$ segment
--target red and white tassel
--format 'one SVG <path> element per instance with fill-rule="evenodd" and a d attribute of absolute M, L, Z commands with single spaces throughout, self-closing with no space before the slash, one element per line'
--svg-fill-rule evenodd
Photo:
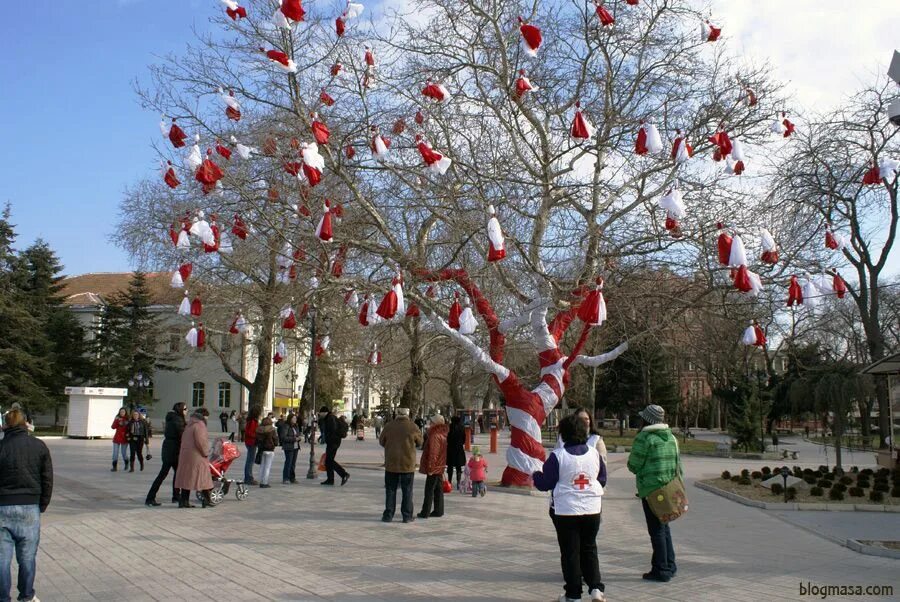
<path fill-rule="evenodd" d="M 493 205 L 489 205 L 488 209 L 489 217 L 487 225 L 487 230 L 489 245 L 487 261 L 491 262 L 500 261 L 506 257 L 505 239 L 499 221 L 496 216 L 496 212 Z"/>
<path fill-rule="evenodd" d="M 229 329 L 229 333 L 233 335 L 243 334 L 247 332 L 248 326 L 247 322 L 242 313 L 238 312 L 231 324 Z"/>
<path fill-rule="evenodd" d="M 656 126 L 652 124 L 646 124 L 642 122 L 635 144 L 635 153 L 642 156 L 648 154 L 656 154 L 662 151 L 663 147 L 662 141 L 658 130 Z"/>
<path fill-rule="evenodd" d="M 303 172 L 310 187 L 313 187 L 320 183 L 324 167 L 324 159 L 318 151 L 318 146 L 315 142 L 301 145 L 301 154 L 303 165 Z"/>
<path fill-rule="evenodd" d="M 580 102 L 576 102 L 576 109 L 570 131 L 570 134 L 574 141 L 579 142 L 586 141 L 592 137 L 594 132 L 593 128 L 586 118 L 584 116 L 580 108 Z"/>
<path fill-rule="evenodd" d="M 297 327 L 297 321 L 296 316 L 292 307 L 287 305 L 279 312 L 279 317 L 282 321 L 281 325 L 283 329 L 292 330 Z"/>
<path fill-rule="evenodd" d="M 528 77 L 526 77 L 524 69 L 519 71 L 519 76 L 515 83 L 515 94 L 518 99 L 522 99 L 529 92 L 535 91 L 539 89 L 531 83 Z"/>
<path fill-rule="evenodd" d="M 330 205 L 330 201 L 326 199 L 324 203 L 323 214 L 316 228 L 316 236 L 321 240 L 325 242 L 331 242 L 333 238 L 332 213 Z"/>
<path fill-rule="evenodd" d="M 228 119 L 235 121 L 240 121 L 242 115 L 240 105 L 234 95 L 234 92 L 231 90 L 226 94 L 222 88 L 219 88 L 219 94 L 225 105 L 225 113 Z"/>
<path fill-rule="evenodd" d="M 777 263 L 779 258 L 779 253 L 777 245 L 774 238 L 768 230 L 763 227 L 760 231 L 761 247 L 762 245 L 761 261 L 768 264 L 773 265 Z"/>
<path fill-rule="evenodd" d="M 421 94 L 426 97 L 431 98 L 438 102 L 442 102 L 449 99 L 449 93 L 444 85 L 439 83 L 434 83 L 429 80 L 427 80 L 424 88 L 422 89 Z"/>
<path fill-rule="evenodd" d="M 527 23 L 519 16 L 520 32 L 522 39 L 523 49 L 529 56 L 536 57 L 539 48 L 542 42 L 542 34 L 540 29 L 536 26 Z"/>
<path fill-rule="evenodd" d="M 416 135 L 416 141 L 418 149 L 426 166 L 426 170 L 443 176 L 452 164 L 452 160 L 441 153 L 434 150 L 420 135 Z"/>
<path fill-rule="evenodd" d="M 838 272 L 834 271 L 833 274 L 832 285 L 832 289 L 839 299 L 843 299 L 848 291 L 847 285 Z"/>
<path fill-rule="evenodd" d="M 791 275 L 790 282 L 788 289 L 788 297 L 787 306 L 790 307 L 798 305 L 802 305 L 804 301 L 803 296 L 803 291 L 798 281 L 797 275 Z"/>
<path fill-rule="evenodd" d="M 382 161 L 388 157 L 390 146 L 390 141 L 377 133 L 373 137 L 371 147 L 374 156 L 377 160 Z"/>
<path fill-rule="evenodd" d="M 372 366 L 377 366 L 381 365 L 382 361 L 382 354 L 378 349 L 377 344 L 373 344 L 373 348 L 368 357 L 367 363 Z"/>
<path fill-rule="evenodd" d="M 221 0 L 226 7 L 226 14 L 234 21 L 247 17 L 247 13 L 246 9 L 233 0 Z"/>
<path fill-rule="evenodd" d="M 344 298 L 344 302 L 349 308 L 356 310 L 359 306 L 359 300 L 358 293 L 354 290 L 351 289 L 345 293 Z"/>
<path fill-rule="evenodd" d="M 283 340 L 280 340 L 276 346 L 276 349 L 273 358 L 273 363 L 277 365 L 282 363 L 286 359 L 287 355 L 287 351 L 286 346 Z"/>
<path fill-rule="evenodd" d="M 285 53 L 279 50 L 266 50 L 263 48 L 259 48 L 260 52 L 264 53 L 271 63 L 285 73 L 296 73 L 297 69 L 296 65 L 292 59 Z"/>
<path fill-rule="evenodd" d="M 749 346 L 765 347 L 767 342 L 764 332 L 759 324 L 754 319 L 743 333 L 742 340 L 742 344 Z"/>
<path fill-rule="evenodd" d="M 724 266 L 730 266 L 731 249 L 733 240 L 731 236 L 727 233 L 725 225 L 721 222 L 717 222 L 717 228 L 719 232 L 717 239 L 717 252 L 719 263 Z"/>
<path fill-rule="evenodd" d="M 166 161 L 162 168 L 163 172 L 163 180 L 171 189 L 175 189 L 181 183 L 176 174 L 173 166 L 170 161 Z"/>
<path fill-rule="evenodd" d="M 721 34 L 722 29 L 713 25 L 710 21 L 707 20 L 701 24 L 701 41 L 714 42 L 718 40 Z"/>
<path fill-rule="evenodd" d="M 673 143 L 671 154 L 671 158 L 679 164 L 682 164 L 688 161 L 693 155 L 693 148 L 688 142 L 686 138 L 681 136 L 680 130 L 676 130 L 676 137 Z"/>
<path fill-rule="evenodd" d="M 604 296 L 602 291 L 603 287 L 603 278 L 597 278 L 595 289 L 590 290 L 581 302 L 578 308 L 578 317 L 586 326 L 600 326 L 607 320 L 607 309 Z"/>
<path fill-rule="evenodd" d="M 170 141 L 174 148 L 180 148 L 185 146 L 185 141 L 187 137 L 186 133 L 176 124 L 176 119 L 172 117 L 170 126 L 167 131 L 164 122 L 161 122 L 160 127 L 163 133 Z"/>

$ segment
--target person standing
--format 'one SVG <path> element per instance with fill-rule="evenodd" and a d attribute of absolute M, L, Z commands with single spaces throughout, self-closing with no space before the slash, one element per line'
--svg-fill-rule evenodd
<path fill-rule="evenodd" d="M 236 433 L 238 429 L 236 411 L 232 410 L 227 420 L 229 433 L 229 441 L 234 442 Z"/>
<path fill-rule="evenodd" d="M 339 420 L 327 406 L 321 406 L 319 413 L 319 423 L 321 427 L 326 447 L 326 454 L 325 461 L 327 478 L 320 485 L 333 486 L 335 472 L 341 477 L 342 487 L 349 479 L 349 474 L 336 460 L 336 455 L 342 441 L 349 432 L 349 423 Z"/>
<path fill-rule="evenodd" d="M 271 418 L 267 417 L 263 421 L 256 433 L 257 454 L 261 454 L 259 488 L 269 488 L 269 478 L 272 464 L 274 459 L 275 449 L 278 445 L 278 438 L 276 429 Z"/>
<path fill-rule="evenodd" d="M 384 424 L 384 419 L 382 415 L 379 414 L 374 417 L 374 426 L 375 434 L 376 438 L 380 437 Z"/>
<path fill-rule="evenodd" d="M 572 414 L 584 422 L 588 430 L 588 446 L 596 448 L 604 465 L 608 465 L 608 451 L 604 440 L 595 427 L 592 414 L 589 410 L 580 406 L 575 408 Z M 562 447 L 561 437 L 557 443 L 557 447 Z"/>
<path fill-rule="evenodd" d="M 466 455 L 464 447 L 465 437 L 465 431 L 459 416 L 456 415 L 451 418 L 449 429 L 447 435 L 447 459 L 446 459 L 448 478 L 452 485 L 453 472 L 455 468 L 458 488 L 461 480 L 462 467 L 466 464 Z"/>
<path fill-rule="evenodd" d="M 236 418 L 237 425 L 237 429 L 239 437 L 240 442 L 245 442 L 245 430 L 247 418 L 247 413 L 244 411 L 240 411 Z"/>
<path fill-rule="evenodd" d="M 472 487 L 471 496 L 475 497 L 479 495 L 483 498 L 486 493 L 486 488 L 485 483 L 488 466 L 487 462 L 481 454 L 479 446 L 473 446 L 472 451 L 472 456 L 467 463 L 467 467 L 469 471 L 469 477 Z"/>
<path fill-rule="evenodd" d="M 252 472 L 256 454 L 256 434 L 259 424 L 259 419 L 262 413 L 262 407 L 258 404 L 251 407 L 247 416 L 246 423 L 243 433 L 243 438 L 246 449 L 246 454 L 244 472 L 244 482 L 248 485 L 253 485 L 257 484 L 253 477 Z"/>
<path fill-rule="evenodd" d="M 586 582 L 592 601 L 606 601 L 598 560 L 596 539 L 600 524 L 603 466 L 596 448 L 587 446 L 588 432 L 586 423 L 571 413 L 560 421 L 559 431 L 563 441 L 563 447 L 555 449 L 544 464 L 541 470 L 533 473 L 532 477 L 535 487 L 541 491 L 552 491 L 553 511 L 551 515 L 557 534 L 566 591 L 559 598 L 560 602 L 576 602 L 581 600 L 582 588 L 582 579 Z"/>
<path fill-rule="evenodd" d="M 209 437 L 206 420 L 209 414 L 207 408 L 200 407 L 191 415 L 182 437 L 179 455 L 179 469 L 176 474 L 175 485 L 180 491 L 180 499 L 179 508 L 190 508 L 194 507 L 190 502 L 190 494 L 192 490 L 202 492 L 202 508 L 211 507 L 210 491 L 213 487 L 208 458 L 210 452 Z"/>
<path fill-rule="evenodd" d="M 175 479 L 177 475 L 179 455 L 182 437 L 186 424 L 186 417 L 187 407 L 185 403 L 178 401 L 167 414 L 165 420 L 164 437 L 161 455 L 162 466 L 147 495 L 145 505 L 154 507 L 162 505 L 155 498 L 170 469 L 173 471 L 173 482 L 172 503 L 178 503 L 180 498 L 179 491 L 175 486 Z"/>
<path fill-rule="evenodd" d="M 220 413 L 219 418 L 223 435 L 228 433 L 228 413 L 224 410 Z"/>
<path fill-rule="evenodd" d="M 396 511 L 396 492 L 399 484 L 402 493 L 401 512 L 404 523 L 414 522 L 413 485 L 416 463 L 416 449 L 423 441 L 420 429 L 409 419 L 409 408 L 398 408 L 396 417 L 385 425 L 379 438 L 380 445 L 384 448 L 386 504 L 382 518 L 382 522 L 391 522 Z"/>
<path fill-rule="evenodd" d="M 0 599 L 9 600 L 12 586 L 11 567 L 14 555 L 18 565 L 18 601 L 40 602 L 33 591 L 36 572 L 36 559 L 40 538 L 40 514 L 46 510 L 51 500 L 53 485 L 53 472 L 50 452 L 44 442 L 29 435 L 26 414 L 20 410 L 9 410 L 4 417 L 3 438 L 0 442 Z"/>
<path fill-rule="evenodd" d="M 119 411 L 113 422 L 111 427 L 115 432 L 113 440 L 112 472 L 116 472 L 118 455 L 121 455 L 123 463 L 123 470 L 127 470 L 129 462 L 127 457 L 128 439 L 128 431 L 129 421 L 127 409 L 123 407 Z"/>
<path fill-rule="evenodd" d="M 440 414 L 431 417 L 428 432 L 428 436 L 424 443 L 421 458 L 419 472 L 426 475 L 425 489 L 422 509 L 417 516 L 423 519 L 431 517 L 442 517 L 444 512 L 443 474 L 446 467 L 447 449 L 447 435 L 449 428 Z"/>
<path fill-rule="evenodd" d="M 291 483 L 296 484 L 296 463 L 299 451 L 301 434 L 297 414 L 291 413 L 279 432 L 278 435 L 285 457 L 282 482 L 284 484 Z"/>
<path fill-rule="evenodd" d="M 140 470 L 143 471 L 144 467 L 143 447 L 149 438 L 149 433 L 146 422 L 142 417 L 138 410 L 134 410 L 130 421 L 128 422 L 127 431 L 128 442 L 130 447 L 130 465 L 129 472 L 134 472 L 135 456 L 140 464 Z"/>
<path fill-rule="evenodd" d="M 657 405 L 649 405 L 638 413 L 644 424 L 634 440 L 627 464 L 628 470 L 636 475 L 637 495 L 641 500 L 652 547 L 651 570 L 641 576 L 646 580 L 668 582 L 675 576 L 677 569 L 669 525 L 661 522 L 652 511 L 646 499 L 649 494 L 666 485 L 680 474 L 680 462 L 677 440 L 666 423 L 664 409 Z"/>

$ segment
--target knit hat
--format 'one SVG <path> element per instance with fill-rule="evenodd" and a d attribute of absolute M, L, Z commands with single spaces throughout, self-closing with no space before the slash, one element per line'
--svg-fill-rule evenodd
<path fill-rule="evenodd" d="M 327 413 L 330 411 L 328 407 L 326 406 L 322 406 L 319 411 L 321 413 Z"/>
<path fill-rule="evenodd" d="M 473 455 L 481 455 L 479 446 L 474 446 L 473 445 L 472 450 Z"/>
<path fill-rule="evenodd" d="M 410 411 L 409 408 L 406 408 L 402 407 L 397 409 L 397 415 L 404 416 L 409 416 Z"/>
<path fill-rule="evenodd" d="M 649 405 L 640 412 L 639 415 L 647 424 L 655 424 L 664 423 L 665 419 L 665 412 L 663 408 L 657 405 Z"/>

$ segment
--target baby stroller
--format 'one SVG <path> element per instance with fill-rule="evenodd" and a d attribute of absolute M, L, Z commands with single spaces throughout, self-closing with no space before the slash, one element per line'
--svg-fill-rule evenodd
<path fill-rule="evenodd" d="M 235 459 L 239 458 L 241 454 L 235 443 L 223 437 L 215 440 L 212 452 L 209 458 L 209 465 L 213 483 L 213 487 L 210 493 L 210 498 L 213 504 L 217 504 L 222 501 L 229 492 L 232 485 L 235 485 L 235 495 L 238 500 L 244 500 L 249 493 L 249 489 L 242 480 L 229 479 L 224 475 Z M 197 491 L 196 496 L 198 500 L 202 502 L 202 492 Z"/>
<path fill-rule="evenodd" d="M 458 483 L 457 488 L 460 493 L 467 495 L 471 495 L 473 485 L 471 479 L 469 467 L 465 466 L 463 469 L 463 474 L 462 479 Z"/>

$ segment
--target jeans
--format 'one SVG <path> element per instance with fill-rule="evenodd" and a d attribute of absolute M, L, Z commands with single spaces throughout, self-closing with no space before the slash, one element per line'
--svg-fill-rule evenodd
<path fill-rule="evenodd" d="M 401 513 L 404 520 L 408 520 L 412 518 L 413 514 L 413 487 L 414 473 L 396 473 L 385 471 L 385 478 L 386 500 L 385 510 L 383 514 L 383 519 L 387 520 L 391 520 L 395 514 L 396 506 L 396 491 L 399 484 L 402 493 L 401 508 Z"/>
<path fill-rule="evenodd" d="M 601 579 L 596 541 L 600 523 L 600 514 L 562 516 L 551 513 L 560 549 L 561 566 L 565 583 L 565 594 L 567 598 L 580 599 L 582 592 L 582 578 L 590 590 L 598 589 L 602 592 L 606 589 Z"/>
<path fill-rule="evenodd" d="M 113 447 L 112 462 L 115 463 L 117 462 L 117 456 L 121 454 L 122 461 L 127 464 L 128 460 L 127 453 L 128 447 L 128 443 L 113 443 Z"/>
<path fill-rule="evenodd" d="M 150 489 L 147 495 L 146 501 L 154 501 L 159 490 L 163 482 L 168 475 L 170 468 L 173 472 L 173 485 L 172 500 L 175 501 L 179 498 L 179 490 L 174 485 L 175 476 L 177 475 L 177 462 L 172 464 L 163 459 L 161 468 Z"/>
<path fill-rule="evenodd" d="M 641 499 L 652 547 L 651 573 L 664 577 L 674 577 L 677 571 L 674 548 L 672 542 L 670 529 L 668 524 L 662 524 L 649 507 L 646 499 Z"/>
<path fill-rule="evenodd" d="M 245 442 L 246 454 L 244 472 L 244 483 L 251 483 L 253 480 L 253 476 L 252 472 L 256 454 L 256 446 L 247 444 Z"/>
<path fill-rule="evenodd" d="M 0 602 L 11 601 L 10 592 L 12 587 L 11 568 L 14 550 L 18 566 L 18 601 L 31 600 L 34 596 L 34 582 L 36 571 L 36 556 L 40 539 L 40 511 L 38 505 L 12 505 L 8 506 L 0 506 Z"/>
<path fill-rule="evenodd" d="M 296 462 L 298 457 L 299 449 L 297 448 L 291 449 L 283 448 L 285 460 L 282 479 L 285 481 L 296 482 Z"/>
<path fill-rule="evenodd" d="M 425 485 L 423 504 L 420 516 L 424 518 L 430 516 L 442 516 L 444 513 L 443 472 L 436 475 L 427 475 Z M 433 503 L 433 513 L 432 510 L 432 501 Z"/>
<path fill-rule="evenodd" d="M 227 419 L 220 419 L 221 427 L 221 431 L 224 433 L 228 433 L 227 424 Z"/>
<path fill-rule="evenodd" d="M 275 454 L 274 451 L 263 451 L 260 467 L 260 479 L 259 477 L 260 484 L 268 485 L 270 473 Z"/>
<path fill-rule="evenodd" d="M 143 436 L 129 441 L 130 451 L 130 462 L 133 468 L 134 464 L 136 455 L 137 456 L 141 470 L 143 470 L 144 464 L 143 450 L 144 442 Z"/>
<path fill-rule="evenodd" d="M 325 458 L 327 477 L 327 482 L 334 482 L 334 476 L 335 472 L 343 478 L 348 474 L 346 471 L 335 459 L 337 451 L 340 445 L 327 444 L 326 447 L 326 460 Z"/>
<path fill-rule="evenodd" d="M 486 493 L 486 487 L 483 481 L 472 481 L 472 496 L 473 498 L 480 494 L 483 495 Z"/>

